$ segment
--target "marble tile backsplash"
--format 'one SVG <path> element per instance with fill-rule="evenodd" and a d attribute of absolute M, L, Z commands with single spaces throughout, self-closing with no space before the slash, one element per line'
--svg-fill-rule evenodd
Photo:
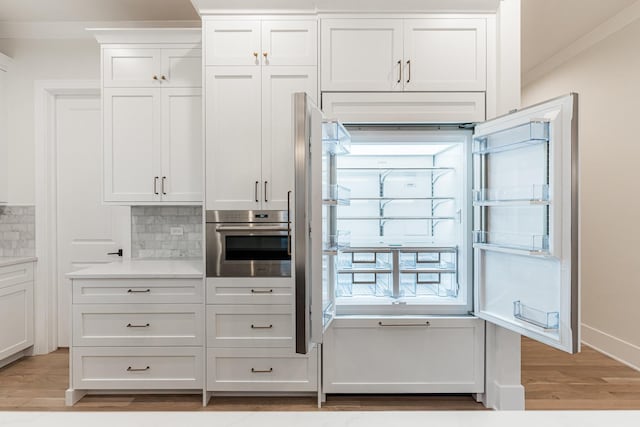
<path fill-rule="evenodd" d="M 202 214 L 202 207 L 180 206 L 135 206 L 131 208 L 132 230 L 131 241 L 132 251 L 131 258 L 173 258 L 186 257 L 190 258 L 201 257 L 203 253 L 202 246 L 203 235 Z M 183 235 L 171 235 L 171 228 L 182 228 Z"/>
<path fill-rule="evenodd" d="M 0 206 L 0 256 L 5 257 L 35 256 L 35 206 Z"/>

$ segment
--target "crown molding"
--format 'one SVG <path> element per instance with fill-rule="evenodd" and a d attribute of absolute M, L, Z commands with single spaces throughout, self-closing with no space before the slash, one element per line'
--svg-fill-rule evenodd
<path fill-rule="evenodd" d="M 0 39 L 93 39 L 94 35 L 85 29 L 90 28 L 150 28 L 154 29 L 167 28 L 201 28 L 201 21 L 196 21 L 67 21 L 45 22 L 14 22 L 4 21 L 0 22 Z"/>
<path fill-rule="evenodd" d="M 620 31 L 640 18 L 640 0 L 638 0 L 589 32 L 555 54 L 539 64 L 523 73 L 522 80 L 523 87 L 532 83 L 554 70 L 581 53 L 587 50 L 614 34 Z"/>
<path fill-rule="evenodd" d="M 87 28 L 86 31 L 93 34 L 99 44 L 123 44 L 132 43 L 136 44 L 157 43 L 200 43 L 202 38 L 202 31 L 200 26 L 196 28 Z"/>

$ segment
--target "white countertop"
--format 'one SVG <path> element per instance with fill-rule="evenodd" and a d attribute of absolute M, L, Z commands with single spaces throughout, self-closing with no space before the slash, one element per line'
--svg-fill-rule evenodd
<path fill-rule="evenodd" d="M 88 268 L 67 274 L 67 278 L 76 279 L 105 278 L 204 278 L 204 268 L 203 261 L 190 259 L 184 260 L 169 259 L 165 260 L 132 260 L 126 259 L 121 261 L 93 266 Z"/>
<path fill-rule="evenodd" d="M 2 267 L 37 261 L 37 257 L 0 257 L 0 267 Z"/>

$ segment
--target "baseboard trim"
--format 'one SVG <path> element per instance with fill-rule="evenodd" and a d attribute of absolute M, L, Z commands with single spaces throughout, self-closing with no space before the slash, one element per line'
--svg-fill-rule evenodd
<path fill-rule="evenodd" d="M 640 347 L 585 324 L 582 324 L 582 343 L 615 360 L 640 372 Z"/>

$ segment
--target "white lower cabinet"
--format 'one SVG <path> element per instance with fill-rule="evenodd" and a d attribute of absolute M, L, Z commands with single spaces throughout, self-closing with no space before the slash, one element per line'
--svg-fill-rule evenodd
<path fill-rule="evenodd" d="M 76 389 L 196 389 L 201 388 L 203 384 L 202 364 L 202 347 L 74 347 L 71 352 L 72 374 L 72 387 Z"/>
<path fill-rule="evenodd" d="M 33 322 L 34 312 L 33 307 L 34 273 L 33 261 L 18 264 L 0 267 L 0 366 L 10 362 L 20 355 L 22 351 L 33 345 L 34 341 L 34 329 Z"/>
<path fill-rule="evenodd" d="M 323 392 L 328 393 L 480 393 L 484 391 L 484 321 L 475 318 L 411 317 L 384 318 L 336 318 L 324 335 L 323 352 Z"/>
<path fill-rule="evenodd" d="M 314 347 L 308 355 L 297 355 L 289 351 L 265 349 L 208 349 L 207 356 L 207 391 L 245 391 L 249 392 L 290 391 L 317 391 L 317 356 L 317 347 Z"/>

